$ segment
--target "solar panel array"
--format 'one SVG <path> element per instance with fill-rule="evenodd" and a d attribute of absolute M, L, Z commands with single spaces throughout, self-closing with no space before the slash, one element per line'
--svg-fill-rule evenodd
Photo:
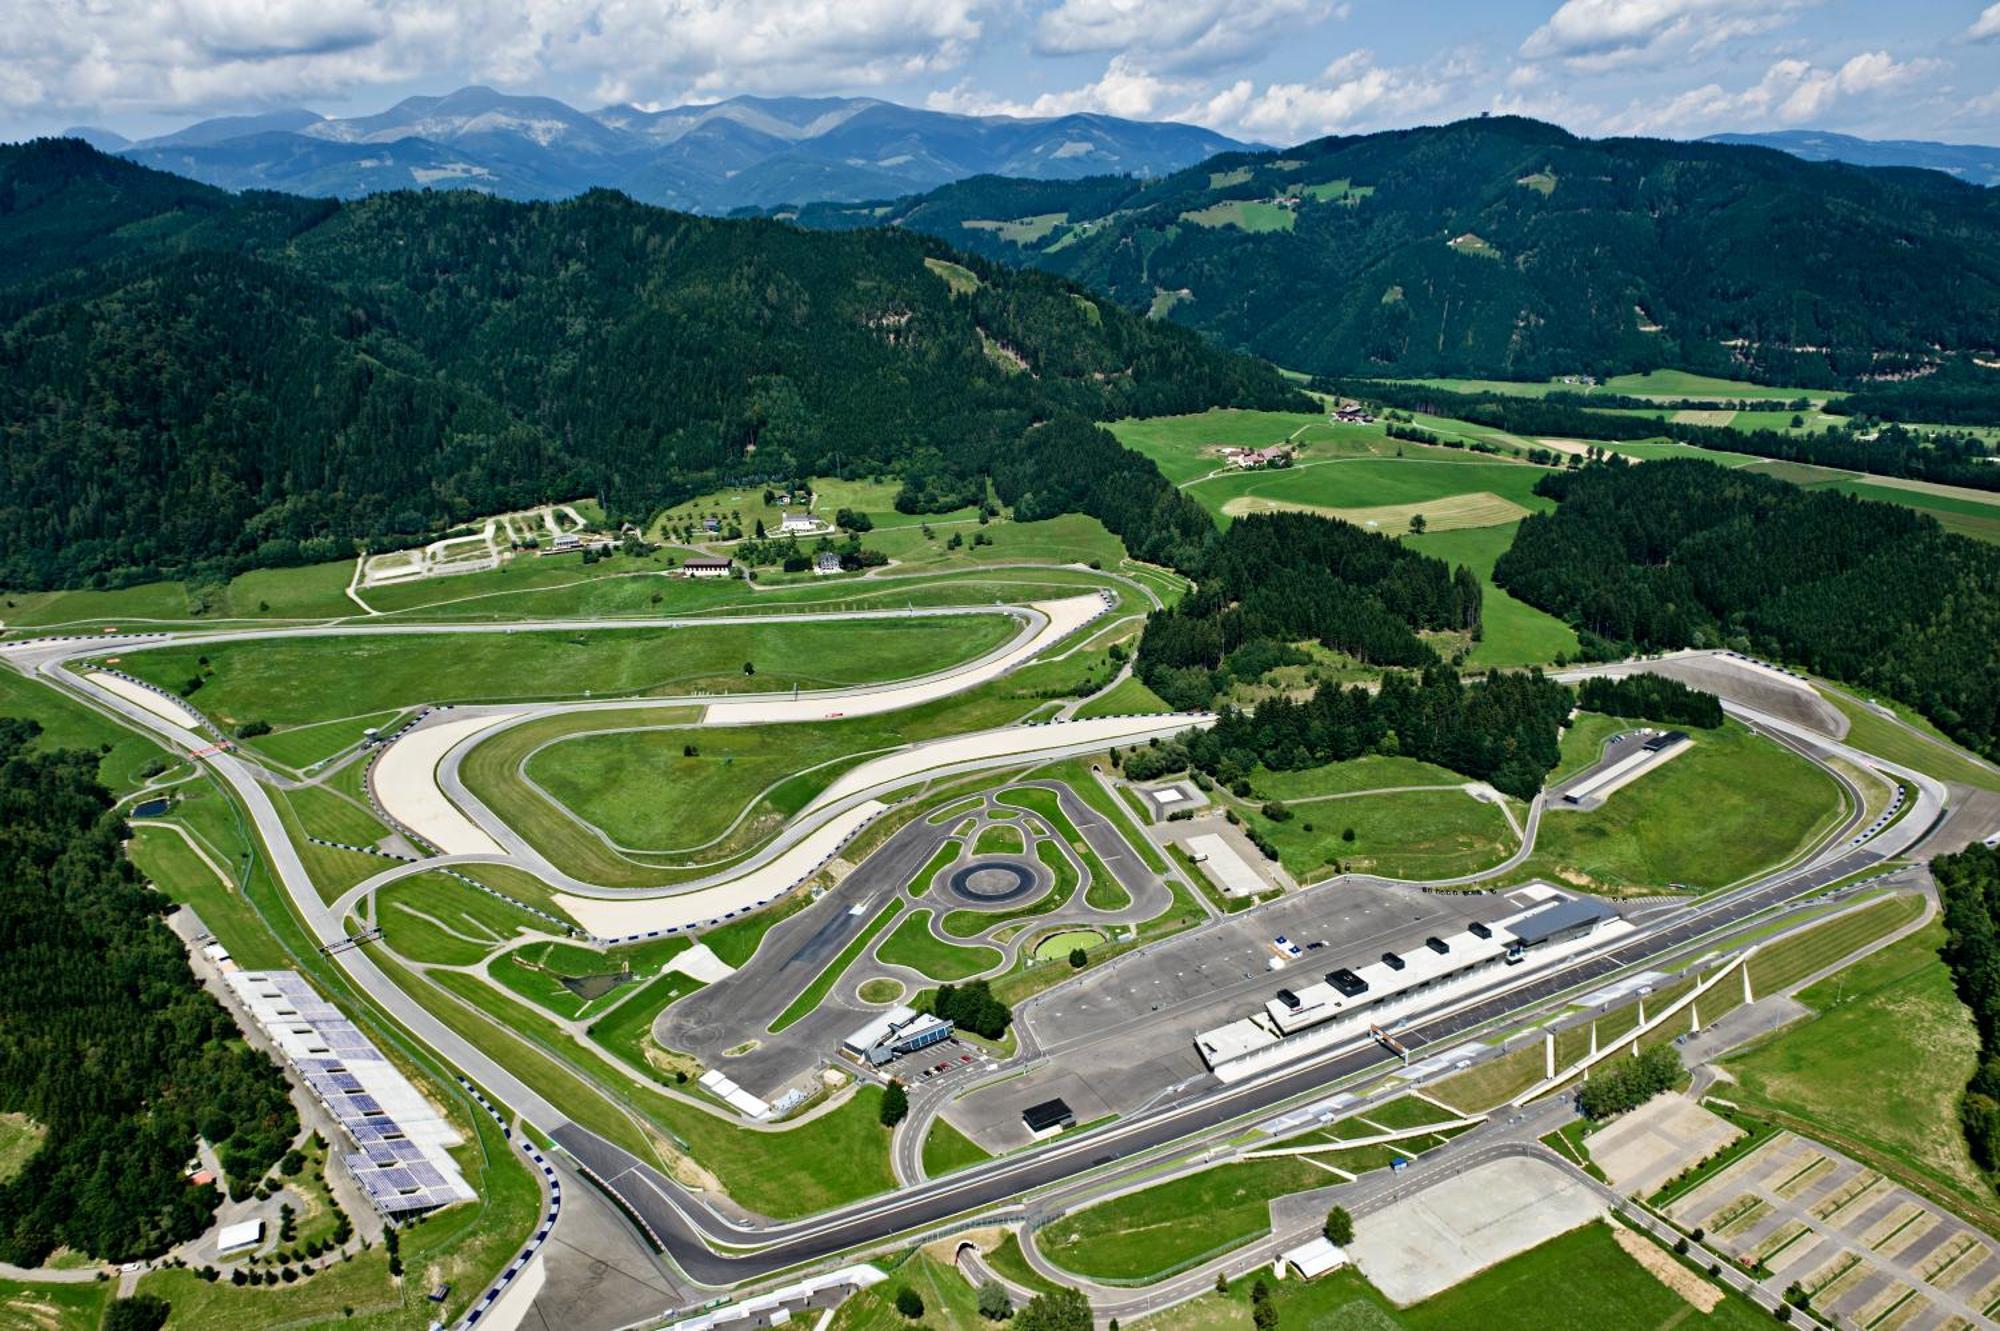
<path fill-rule="evenodd" d="M 448 1152 L 460 1135 L 357 1027 L 292 971 L 236 971 L 225 974 L 227 982 L 307 1085 L 337 1121 L 355 1148 L 342 1157 L 353 1178 L 381 1213 L 392 1216 L 422 1211 L 476 1197 Z"/>

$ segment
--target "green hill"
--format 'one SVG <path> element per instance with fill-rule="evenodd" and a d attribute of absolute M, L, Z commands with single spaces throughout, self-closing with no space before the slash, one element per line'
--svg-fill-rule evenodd
<path fill-rule="evenodd" d="M 2000 194 L 1934 172 L 1814 163 L 1762 148 L 1635 139 L 1584 140 L 1537 121 L 1497 116 L 1437 127 L 1322 140 L 1268 153 L 1229 153 L 1161 179 L 1102 178 L 1070 182 L 975 178 L 882 208 L 820 205 L 790 211 L 802 224 L 833 227 L 894 223 L 1007 262 L 1044 268 L 1079 280 L 1135 312 L 1151 311 L 1302 372 L 1402 376 L 1471 374 L 1527 379 L 1673 366 L 1737 378 L 1826 387 L 1934 364 L 1939 354 L 2000 346 Z"/>
<path fill-rule="evenodd" d="M 463 192 L 386 194 L 349 204 L 212 190 L 56 139 L 0 149 L 0 570 L 0 586 L 64 585 L 335 558 L 520 504 L 595 493 L 613 518 L 636 518 L 731 480 L 895 471 L 915 478 L 912 494 L 953 508 L 1017 451 L 1030 424 L 1062 417 L 1106 419 L 1236 405 L 1305 405 L 1268 366 L 1215 350 L 1190 331 L 1152 324 L 1045 274 L 1008 272 L 911 233 L 818 234 L 775 222 L 695 218 L 599 191 L 559 204 L 521 204 Z"/>

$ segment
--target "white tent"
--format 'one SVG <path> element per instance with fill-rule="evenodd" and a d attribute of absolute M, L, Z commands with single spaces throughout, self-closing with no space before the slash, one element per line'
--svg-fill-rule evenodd
<path fill-rule="evenodd" d="M 1311 1279 L 1347 1265 L 1349 1260 L 1345 1251 L 1322 1235 L 1282 1253 L 1280 1260 L 1283 1265 L 1291 1267 L 1302 1279 Z"/>

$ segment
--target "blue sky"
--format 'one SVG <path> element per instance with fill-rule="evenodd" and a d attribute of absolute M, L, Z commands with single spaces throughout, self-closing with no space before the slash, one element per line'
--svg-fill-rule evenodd
<path fill-rule="evenodd" d="M 757 94 L 866 94 L 949 110 L 1027 114 L 1096 110 L 1140 118 L 1192 120 L 1239 137 L 1277 143 L 1509 110 L 1553 120 L 1582 133 L 1645 133 L 1687 138 L 1717 131 L 1809 127 L 1881 136 L 2000 143 L 2000 4 L 1976 0 L 1904 0 L 1892 5 L 1835 0 L 512 0 L 0 0 L 0 134 L 12 138 L 87 122 L 140 136 L 208 115 L 301 105 L 341 116 L 375 111 L 410 93 L 441 92 L 471 82 L 559 97 L 585 109 L 620 99 L 651 106 Z"/>

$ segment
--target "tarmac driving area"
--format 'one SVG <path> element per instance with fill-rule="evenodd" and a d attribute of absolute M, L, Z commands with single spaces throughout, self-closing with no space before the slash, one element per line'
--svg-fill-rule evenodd
<path fill-rule="evenodd" d="M 1472 920 L 1492 921 L 1534 904 L 1527 895 L 1430 894 L 1403 888 L 1347 884 L 1311 889 L 1117 958 L 1018 1008 L 1016 1026 L 1023 1026 L 1040 1056 L 1027 1073 L 973 1091 L 951 1105 L 942 1116 L 986 1149 L 997 1154 L 1029 1143 L 1021 1110 L 1054 1096 L 1067 1100 L 1079 1123 L 1135 1112 L 1211 1079 L 1194 1046 L 1195 1034 L 1256 1011 L 1282 987 L 1312 983 L 1334 968 L 1372 963 L 1385 950 L 1408 951 L 1429 935 L 1455 932 Z M 1280 934 L 1300 948 L 1299 957 L 1289 957 L 1274 941 Z"/>

